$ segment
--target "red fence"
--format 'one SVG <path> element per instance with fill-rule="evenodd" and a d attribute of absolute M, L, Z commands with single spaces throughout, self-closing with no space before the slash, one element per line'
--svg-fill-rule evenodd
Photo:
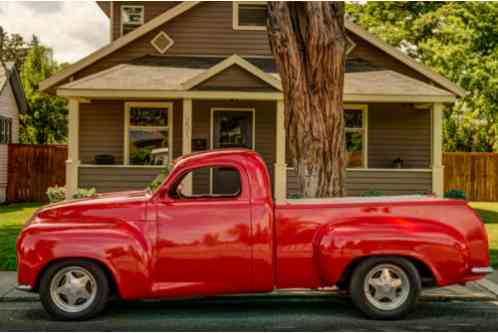
<path fill-rule="evenodd" d="M 48 187 L 57 185 L 62 187 L 65 183 L 65 162 L 67 158 L 67 145 L 32 145 L 10 144 L 8 154 L 8 174 L 7 197 L 7 202 L 26 202 L 30 201 L 45 202 L 47 201 L 46 191 Z"/>

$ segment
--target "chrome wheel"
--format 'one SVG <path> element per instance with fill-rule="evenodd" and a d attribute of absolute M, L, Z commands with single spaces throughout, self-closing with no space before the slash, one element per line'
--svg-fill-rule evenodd
<path fill-rule="evenodd" d="M 364 284 L 364 292 L 368 301 L 375 307 L 380 310 L 387 311 L 397 309 L 405 303 L 410 293 L 410 283 L 407 274 L 398 266 L 390 264 L 381 264 L 372 268 L 365 277 Z"/>
<path fill-rule="evenodd" d="M 75 313 L 83 311 L 89 307 L 95 300 L 97 293 L 97 284 L 95 279 L 91 273 L 84 268 L 77 266 L 70 266 L 68 267 L 64 267 L 55 274 L 50 284 L 50 296 L 57 307 L 66 312 Z"/>

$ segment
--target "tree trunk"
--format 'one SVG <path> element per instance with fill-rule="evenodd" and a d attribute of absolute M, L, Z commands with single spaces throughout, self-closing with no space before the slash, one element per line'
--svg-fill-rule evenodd
<path fill-rule="evenodd" d="M 346 39 L 344 28 L 344 4 L 340 2 L 269 2 L 267 28 L 271 48 L 281 76 L 285 101 L 285 123 L 290 152 L 297 171 L 299 188 L 304 197 L 330 197 L 343 196 L 346 168 L 343 97 Z"/>

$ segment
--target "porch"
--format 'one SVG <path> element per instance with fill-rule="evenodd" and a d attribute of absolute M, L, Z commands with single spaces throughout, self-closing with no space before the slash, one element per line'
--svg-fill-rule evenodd
<path fill-rule="evenodd" d="M 94 187 L 100 192 L 134 189 L 143 189 L 159 172 L 163 164 L 183 154 L 209 149 L 240 146 L 256 150 L 263 158 L 270 172 L 275 198 L 279 201 L 298 193 L 295 171 L 292 167 L 292 158 L 287 154 L 284 124 L 284 106 L 280 83 L 269 60 L 261 59 L 245 59 L 233 56 L 221 61 L 217 59 L 163 58 L 159 64 L 148 59 L 147 63 L 121 65 L 60 87 L 56 93 L 69 99 L 69 157 L 67 163 L 67 188 L 70 194 L 80 187 Z M 349 155 L 346 189 L 348 195 L 359 195 L 371 191 L 394 194 L 435 193 L 442 196 L 443 170 L 441 161 L 442 113 L 444 103 L 450 103 L 455 99 L 451 93 L 423 82 L 389 71 L 346 72 L 344 93 L 347 143 Z M 197 193 L 212 192 L 214 184 L 225 182 L 211 173 L 200 173 L 194 176 L 186 191 Z"/>

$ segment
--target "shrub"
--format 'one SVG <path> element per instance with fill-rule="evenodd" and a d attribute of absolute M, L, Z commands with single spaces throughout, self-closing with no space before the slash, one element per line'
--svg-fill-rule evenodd
<path fill-rule="evenodd" d="M 385 194 L 381 191 L 371 190 L 369 190 L 361 194 L 362 197 L 371 197 L 384 196 Z"/>
<path fill-rule="evenodd" d="M 292 199 L 301 199 L 304 197 L 300 194 L 296 194 L 298 193 L 289 195 L 289 198 Z"/>
<path fill-rule="evenodd" d="M 467 198 L 466 194 L 463 190 L 457 189 L 452 189 L 448 191 L 444 194 L 445 199 L 446 198 L 459 199 L 463 200 L 467 200 Z"/>
<path fill-rule="evenodd" d="M 46 192 L 48 199 L 50 203 L 53 203 L 65 200 L 66 194 L 65 188 L 64 187 L 60 187 L 56 185 L 57 186 L 51 187 L 49 187 Z"/>
<path fill-rule="evenodd" d="M 96 189 L 94 188 L 87 189 L 83 188 L 79 188 L 75 194 L 73 195 L 73 199 L 77 199 L 88 198 L 96 197 L 97 195 Z"/>

